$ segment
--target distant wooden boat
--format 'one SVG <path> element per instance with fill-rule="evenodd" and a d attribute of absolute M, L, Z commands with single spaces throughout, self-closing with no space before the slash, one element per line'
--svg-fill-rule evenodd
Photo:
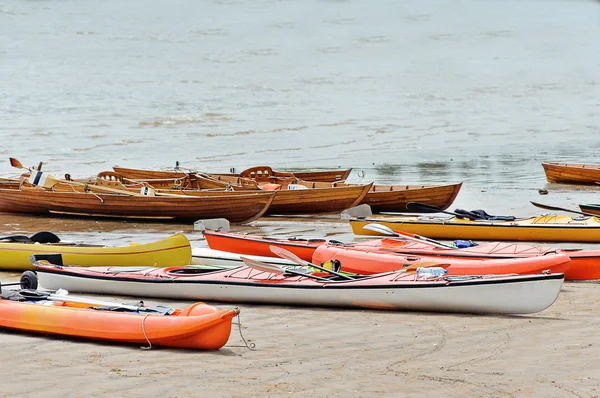
<path fill-rule="evenodd" d="M 266 175 L 276 177 L 295 177 L 299 179 L 307 181 L 327 182 L 346 181 L 352 169 L 327 170 L 319 171 L 296 171 L 292 172 L 284 171 L 277 171 L 268 166 L 258 166 L 243 171 L 240 173 L 217 173 L 219 175 L 236 178 L 255 178 L 251 175 L 256 175 L 257 170 L 263 170 L 259 175 Z M 195 174 L 206 175 L 207 173 L 194 172 L 188 173 L 177 171 L 158 171 L 118 167 L 116 166 L 112 169 L 126 178 L 139 180 L 156 179 L 182 178 L 190 174 Z"/>
<path fill-rule="evenodd" d="M 162 196 L 128 195 L 107 192 L 95 191 L 98 187 L 89 186 L 88 191 L 82 192 L 75 189 L 68 191 L 63 189 L 54 191 L 35 186 L 17 188 L 0 186 L 0 212 L 47 215 L 53 214 L 79 216 L 169 220 L 195 220 L 205 218 L 225 218 L 234 223 L 250 222 L 262 216 L 270 206 L 276 194 L 275 192 L 246 193 L 230 195 L 224 192 L 217 195 L 204 195 L 200 192 L 193 196 L 178 195 Z"/>
<path fill-rule="evenodd" d="M 361 202 L 361 204 L 368 204 L 371 208 L 373 212 L 413 212 L 405 206 L 410 202 L 417 202 L 438 207 L 443 210 L 447 209 L 454 201 L 461 188 L 462 183 L 456 184 L 433 186 L 374 185 Z M 337 186 L 346 186 L 350 184 L 333 184 Z"/>
<path fill-rule="evenodd" d="M 191 249 L 189 241 L 182 232 L 154 242 L 116 247 L 62 242 L 54 243 L 24 243 L 12 241 L 10 239 L 0 240 L 0 270 L 18 270 L 33 269 L 30 258 L 32 254 L 52 254 L 61 253 L 64 264 L 76 264 L 80 266 L 94 266 L 110 264 L 114 266 L 139 266 L 143 265 L 156 267 L 180 265 L 189 265 L 191 261 Z"/>
<path fill-rule="evenodd" d="M 350 223 L 353 231 L 356 235 L 379 235 L 378 233 L 362 228 L 370 223 L 379 223 L 398 231 L 402 231 L 438 239 L 506 240 L 511 241 L 538 241 L 561 242 L 600 242 L 600 222 L 597 217 L 581 218 L 574 218 L 570 216 L 557 216 L 549 215 L 519 219 L 512 221 L 475 221 L 453 217 L 423 216 L 376 216 L 350 219 Z"/>
<path fill-rule="evenodd" d="M 548 182 L 566 183 L 585 184 L 595 185 L 595 184 L 600 182 L 600 165 L 596 164 L 571 164 L 548 162 L 541 162 Z"/>
<path fill-rule="evenodd" d="M 600 217 L 600 204 L 583 204 L 579 206 L 581 210 L 581 211 L 586 213 L 599 215 Z"/>

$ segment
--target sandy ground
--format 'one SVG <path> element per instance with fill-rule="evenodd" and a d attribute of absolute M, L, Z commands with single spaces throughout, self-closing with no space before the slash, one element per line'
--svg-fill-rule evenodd
<path fill-rule="evenodd" d="M 0 335 L 0 349 L 4 358 L 0 390 L 2 396 L 28 397 L 149 396 L 173 397 L 204 396 L 242 397 L 251 396 L 356 396 L 449 397 L 600 397 L 600 376 L 596 366 L 600 354 L 599 319 L 596 313 L 600 287 L 597 283 L 566 283 L 554 306 L 534 316 L 484 316 L 299 308 L 240 305 L 243 336 L 256 345 L 254 352 L 245 348 L 236 324 L 226 347 L 217 352 L 199 352 L 159 348 L 144 350 L 137 346 L 112 345 L 3 331 Z M 179 306 L 187 303 L 171 302 Z"/>
<path fill-rule="evenodd" d="M 0 351 L 4 357 L 0 385 L 0 396 L 29 397 L 87 397 L 91 396 L 154 397 L 222 396 L 227 397 L 270 396 L 322 396 L 479 397 L 600 397 L 600 373 L 596 370 L 600 351 L 600 316 L 596 312 L 600 296 L 600 285 L 594 282 L 566 283 L 556 303 L 548 309 L 532 316 L 488 316 L 244 305 L 240 303 L 242 332 L 247 341 L 255 344 L 255 351 L 244 347 L 237 324 L 233 329 L 228 344 L 218 352 L 204 352 L 158 348 L 145 350 L 136 345 L 116 345 L 0 330 Z M 278 222 L 262 222 L 246 228 L 251 232 L 307 235 L 307 231 L 319 230 L 316 225 Z M 109 241 L 136 234 L 105 224 L 102 239 Z M 347 225 L 341 223 L 327 226 L 331 238 L 349 240 Z M 2 273 L 2 282 L 17 281 L 19 273 Z M 186 306 L 189 302 L 160 301 L 161 305 Z M 96 233 L 82 228 L 80 236 L 89 237 Z M 139 232 L 146 239 L 155 236 L 147 229 Z M 222 308 L 233 307 L 229 304 L 213 303 Z M 120 298 L 126 302 L 137 301 L 131 298 Z M 147 304 L 159 302 L 146 299 Z"/>

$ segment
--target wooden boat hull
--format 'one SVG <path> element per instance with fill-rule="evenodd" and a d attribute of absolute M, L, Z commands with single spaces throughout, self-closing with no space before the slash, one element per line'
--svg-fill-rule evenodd
<path fill-rule="evenodd" d="M 600 215 L 600 205 L 596 204 L 583 204 L 579 206 L 582 212 L 588 213 L 591 214 L 595 214 Z"/>
<path fill-rule="evenodd" d="M 64 264 L 76 264 L 80 266 L 97 266 L 109 264 L 115 266 L 149 266 L 162 267 L 166 266 L 187 265 L 191 263 L 191 249 L 189 241 L 184 234 L 179 233 L 158 241 L 149 243 L 115 247 L 71 244 L 45 244 L 13 243 L 0 241 L 0 270 L 20 270 L 33 269 L 30 259 L 32 254 L 50 254 L 61 253 Z"/>
<path fill-rule="evenodd" d="M 583 220 L 576 220 L 569 216 L 547 216 L 533 217 L 512 222 L 502 221 L 472 221 L 453 218 L 443 219 L 433 217 L 399 216 L 389 217 L 375 216 L 366 218 L 351 219 L 350 224 L 355 235 L 378 235 L 377 233 L 363 228 L 368 223 L 379 223 L 387 226 L 395 230 L 403 231 L 438 239 L 461 239 L 484 240 L 568 242 L 600 242 L 600 223 L 596 217 Z"/>
<path fill-rule="evenodd" d="M 542 164 L 548 182 L 566 183 L 585 184 L 594 185 L 600 181 L 600 165 L 592 164 L 569 164 L 549 162 L 543 162 Z"/>
<path fill-rule="evenodd" d="M 459 280 L 444 279 L 436 280 L 415 279 L 414 275 L 398 273 L 382 274 L 351 281 L 320 282 L 305 277 L 276 275 L 244 267 L 229 270 L 205 272 L 186 268 L 149 269 L 129 272 L 104 267 L 90 268 L 39 266 L 37 270 L 40 284 L 49 290 L 60 286 L 70 290 L 91 293 L 126 295 L 145 297 L 156 297 L 183 300 L 209 300 L 284 305 L 372 308 L 395 310 L 478 313 L 519 314 L 539 312 L 551 305 L 557 298 L 564 278 L 563 274 L 513 276 L 476 277 Z"/>
<path fill-rule="evenodd" d="M 295 189 L 276 190 L 276 195 L 265 214 L 272 215 L 310 214 L 340 212 L 348 208 L 358 205 L 367 193 L 371 185 L 358 185 L 346 187 L 333 187 L 322 188 L 320 187 L 294 190 Z M 224 192 L 210 191 L 199 191 L 193 190 L 181 191 L 171 190 L 164 193 L 174 194 L 176 193 L 188 196 L 221 196 Z M 249 191 L 231 191 L 224 193 L 232 196 L 239 195 L 247 195 Z"/>
<path fill-rule="evenodd" d="M 410 202 L 416 202 L 430 205 L 438 207 L 443 210 L 448 208 L 454 201 L 460 190 L 462 183 L 457 184 L 436 186 L 396 186 L 374 185 L 361 202 L 361 204 L 368 204 L 371 208 L 373 212 L 405 212 L 412 213 L 405 205 Z"/>
<path fill-rule="evenodd" d="M 228 195 L 224 193 L 217 196 L 179 196 L 174 197 L 156 196 L 132 196 L 91 192 L 60 192 L 41 190 L 28 190 L 6 189 L 0 188 L 0 212 L 47 215 L 52 214 L 62 214 L 78 216 L 152 219 L 165 219 L 197 220 L 204 218 L 225 218 L 234 223 L 248 222 L 260 217 L 264 214 L 273 200 L 275 193 L 251 193 L 243 195 Z"/>
<path fill-rule="evenodd" d="M 318 264 L 335 259 L 341 262 L 342 271 L 364 274 L 374 274 L 399 270 L 405 267 L 421 264 L 442 263 L 449 265 L 447 269 L 449 275 L 515 274 L 536 274 L 548 271 L 555 273 L 564 273 L 569 269 L 570 257 L 564 254 L 551 254 L 544 256 L 520 258 L 485 259 L 466 259 L 459 257 L 443 257 L 395 254 L 375 251 L 368 251 L 336 245 L 322 245 L 315 250 L 313 257 L 313 263 Z"/>
<path fill-rule="evenodd" d="M 282 173 L 287 176 L 291 173 L 297 178 L 305 181 L 328 182 L 345 181 L 350 174 L 351 169 L 341 169 L 337 170 L 309 171 L 280 172 L 274 170 L 274 176 L 279 176 L 278 173 Z M 117 167 L 116 166 L 112 169 L 125 177 L 125 178 L 141 180 L 154 179 L 177 178 L 182 178 L 186 176 L 186 173 L 174 171 L 161 171 L 137 169 Z M 226 173 L 221 175 L 231 177 L 240 177 L 240 174 L 236 173 Z"/>
<path fill-rule="evenodd" d="M 203 233 L 210 248 L 212 249 L 241 254 L 270 257 L 275 256 L 270 249 L 271 244 L 285 249 L 293 253 L 299 257 L 307 261 L 311 261 L 313 253 L 318 246 L 326 242 L 326 239 L 314 239 L 310 240 L 293 238 L 285 239 L 279 239 L 255 236 L 243 234 L 217 232 L 219 231 L 204 230 Z"/>
<path fill-rule="evenodd" d="M 221 348 L 229 340 L 232 318 L 238 314 L 238 310 L 220 310 L 202 303 L 196 303 L 172 315 L 154 315 L 108 311 L 102 311 L 86 308 L 71 307 L 66 305 L 48 305 L 0 299 L 0 327 L 30 332 L 125 343 L 148 344 L 175 347 L 214 350 Z"/>

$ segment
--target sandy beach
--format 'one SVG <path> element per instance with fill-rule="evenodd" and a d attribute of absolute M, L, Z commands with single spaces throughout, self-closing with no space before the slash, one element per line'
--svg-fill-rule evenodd
<path fill-rule="evenodd" d="M 599 318 L 595 313 L 600 294 L 600 285 L 595 282 L 566 282 L 555 304 L 545 311 L 529 316 L 490 316 L 266 306 L 239 304 L 211 303 L 221 308 L 240 307 L 243 336 L 249 344 L 255 344 L 254 351 L 245 347 L 238 325 L 234 325 L 228 344 L 218 352 L 179 350 L 157 347 L 147 350 L 135 345 L 118 345 L 6 331 L 0 331 L 0 349 L 13 366 L 5 366 L 0 383 L 0 396 L 28 397 L 149 396 L 176 397 L 199 396 L 232 397 L 261 396 L 311 396 L 490 397 L 600 397 L 600 378 L 594 366 L 600 353 Z M 330 238 L 348 241 L 355 239 L 345 222 L 319 219 L 306 223 L 267 219 L 234 229 L 266 235 L 323 236 L 324 230 Z M 101 233 L 91 234 L 82 227 L 85 222 L 63 219 L 46 219 L 54 226 L 66 221 L 68 228 L 80 227 L 81 233 L 70 232 L 77 239 L 103 238 L 107 242 L 123 238 L 146 240 L 165 233 L 150 230 L 121 230 L 123 223 L 103 221 L 93 227 Z M 157 303 L 180 307 L 191 303 L 143 298 L 146 304 Z M 200 233 L 185 229 L 195 248 L 204 245 Z M 2 273 L 2 282 L 18 281 L 19 273 Z M 167 231 L 182 229 L 183 225 L 164 225 Z M 33 228 L 22 217 L 18 223 L 27 230 Z M 116 297 L 117 301 L 136 302 L 138 298 Z"/>
<path fill-rule="evenodd" d="M 201 396 L 237 397 L 258 396 L 318 396 L 485 397 L 596 397 L 600 395 L 599 378 L 595 364 L 600 353 L 599 318 L 595 315 L 600 289 L 598 283 L 566 283 L 556 303 L 547 310 L 531 316 L 485 316 L 279 307 L 269 306 L 240 305 L 243 336 L 248 342 L 256 345 L 254 350 L 246 349 L 235 324 L 227 346 L 216 352 L 199 352 L 161 348 L 143 349 L 137 346 L 105 344 L 3 331 L 0 335 L 0 347 L 4 356 L 12 365 L 4 364 L 0 396 L 28 397 L 149 396 L 174 397 Z M 171 302 L 176 307 L 189 303 Z M 221 303 L 219 307 L 232 307 Z"/>

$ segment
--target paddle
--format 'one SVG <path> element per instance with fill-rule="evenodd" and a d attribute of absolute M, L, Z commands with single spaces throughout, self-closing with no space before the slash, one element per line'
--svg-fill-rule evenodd
<path fill-rule="evenodd" d="M 248 266 L 257 270 L 265 272 L 278 274 L 282 275 L 286 273 L 308 278 L 324 282 L 330 282 L 330 280 L 312 275 L 288 269 L 284 269 L 274 264 L 270 264 L 255 260 L 242 256 L 239 258 Z"/>
<path fill-rule="evenodd" d="M 38 185 L 47 188 L 51 188 L 58 183 L 62 183 L 74 186 L 80 186 L 85 188 L 131 196 L 145 196 L 140 193 L 123 190 L 107 187 L 68 180 L 63 180 L 46 173 L 42 173 L 39 169 L 34 173 L 32 168 L 24 167 L 21 162 L 14 158 L 9 158 L 10 160 L 11 166 L 22 169 L 25 169 L 32 172 L 28 181 L 33 185 Z"/>
<path fill-rule="evenodd" d="M 386 235 L 394 236 L 398 237 L 399 236 L 409 240 L 428 244 L 432 246 L 441 248 L 450 249 L 456 249 L 456 247 L 449 245 L 443 243 L 429 238 L 414 234 L 400 231 L 393 230 L 385 225 L 374 223 L 365 225 L 363 228 L 369 230 L 377 232 Z"/>
<path fill-rule="evenodd" d="M 409 210 L 424 213 L 433 213 L 437 212 L 452 215 L 459 218 L 468 218 L 464 216 L 454 212 L 446 211 L 436 206 L 415 202 L 408 202 L 405 207 Z"/>
<path fill-rule="evenodd" d="M 27 243 L 56 243 L 60 242 L 60 238 L 52 232 L 46 231 L 41 231 L 35 233 L 30 236 L 20 235 L 14 235 L 10 236 L 0 237 L 0 240 L 8 240 L 12 242 Z"/>
<path fill-rule="evenodd" d="M 354 278 L 348 276 L 343 274 L 311 263 L 300 258 L 293 253 L 285 249 L 275 246 L 268 246 L 272 252 L 277 255 L 283 258 L 296 263 L 300 265 L 312 267 L 332 274 L 349 280 L 353 280 Z"/>
<path fill-rule="evenodd" d="M 125 309 L 125 310 L 137 312 L 145 312 L 165 314 L 167 315 L 173 312 L 172 308 L 160 306 L 152 307 L 147 307 L 131 305 L 85 298 L 83 297 L 76 297 L 68 296 L 69 292 L 63 289 L 59 289 L 56 293 L 50 293 L 33 290 L 24 289 L 17 292 L 24 297 L 40 300 L 58 301 L 76 303 L 87 304 L 98 307 L 103 306 L 111 308 Z"/>
<path fill-rule="evenodd" d="M 594 217 L 598 215 L 593 214 L 570 209 L 553 206 L 546 205 L 530 201 L 531 204 L 537 207 L 548 210 L 569 212 L 586 216 L 589 216 Z"/>

